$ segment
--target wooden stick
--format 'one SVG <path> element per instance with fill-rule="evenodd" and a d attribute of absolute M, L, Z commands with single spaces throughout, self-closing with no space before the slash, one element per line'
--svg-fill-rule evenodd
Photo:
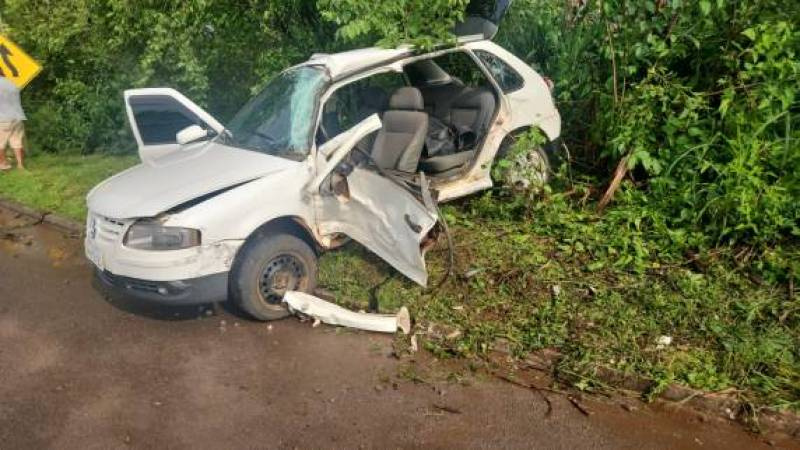
<path fill-rule="evenodd" d="M 628 169 L 627 165 L 629 154 L 620 160 L 616 168 L 614 176 L 606 191 L 597 206 L 597 212 L 602 213 L 606 206 L 610 203 L 619 187 Z"/>

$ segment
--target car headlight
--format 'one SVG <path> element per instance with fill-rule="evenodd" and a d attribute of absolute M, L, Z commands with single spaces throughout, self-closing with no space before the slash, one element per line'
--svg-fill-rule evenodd
<path fill-rule="evenodd" d="M 178 227 L 166 227 L 157 222 L 151 221 L 140 221 L 133 224 L 128 230 L 124 238 L 123 243 L 126 247 L 143 250 L 153 250 L 155 251 L 184 249 L 200 245 L 201 239 L 200 230 Z"/>

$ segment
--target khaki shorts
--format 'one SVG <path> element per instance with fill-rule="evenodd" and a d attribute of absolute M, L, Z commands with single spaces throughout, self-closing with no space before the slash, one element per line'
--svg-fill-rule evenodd
<path fill-rule="evenodd" d="M 24 128 L 24 123 L 21 121 L 14 121 L 10 122 L 0 122 L 0 151 L 5 150 L 6 146 L 10 146 L 13 149 L 19 149 L 23 148 Z"/>

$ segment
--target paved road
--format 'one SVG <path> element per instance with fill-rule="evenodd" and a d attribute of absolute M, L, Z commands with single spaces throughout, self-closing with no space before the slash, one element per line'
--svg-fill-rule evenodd
<path fill-rule="evenodd" d="M 767 444 L 736 426 L 685 411 L 666 411 L 639 404 L 632 412 L 620 407 L 620 399 L 585 403 L 594 413 L 587 418 L 560 396 L 553 396 L 554 412 L 545 418 L 546 404 L 531 391 L 484 377 L 468 377 L 460 382 L 415 383 L 397 375 L 408 363 L 391 358 L 391 337 L 374 334 L 346 332 L 289 319 L 269 325 L 250 321 L 223 309 L 210 316 L 196 308 L 168 310 L 106 300 L 92 289 L 79 241 L 42 226 L 25 226 L 27 219 L 0 210 L 0 447 L 11 449 L 38 448 L 351 448 L 355 447 L 496 448 L 758 448 Z M 425 373 L 448 373 L 427 358 Z"/>

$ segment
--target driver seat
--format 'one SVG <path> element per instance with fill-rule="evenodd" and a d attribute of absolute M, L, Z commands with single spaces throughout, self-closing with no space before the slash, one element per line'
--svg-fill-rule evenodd
<path fill-rule="evenodd" d="M 389 108 L 383 113 L 383 125 L 374 141 L 371 154 L 374 161 L 380 168 L 412 173 L 416 171 L 422 152 L 428 129 L 428 115 L 424 110 L 424 104 L 421 92 L 416 87 L 403 87 L 396 90 L 389 100 Z"/>

